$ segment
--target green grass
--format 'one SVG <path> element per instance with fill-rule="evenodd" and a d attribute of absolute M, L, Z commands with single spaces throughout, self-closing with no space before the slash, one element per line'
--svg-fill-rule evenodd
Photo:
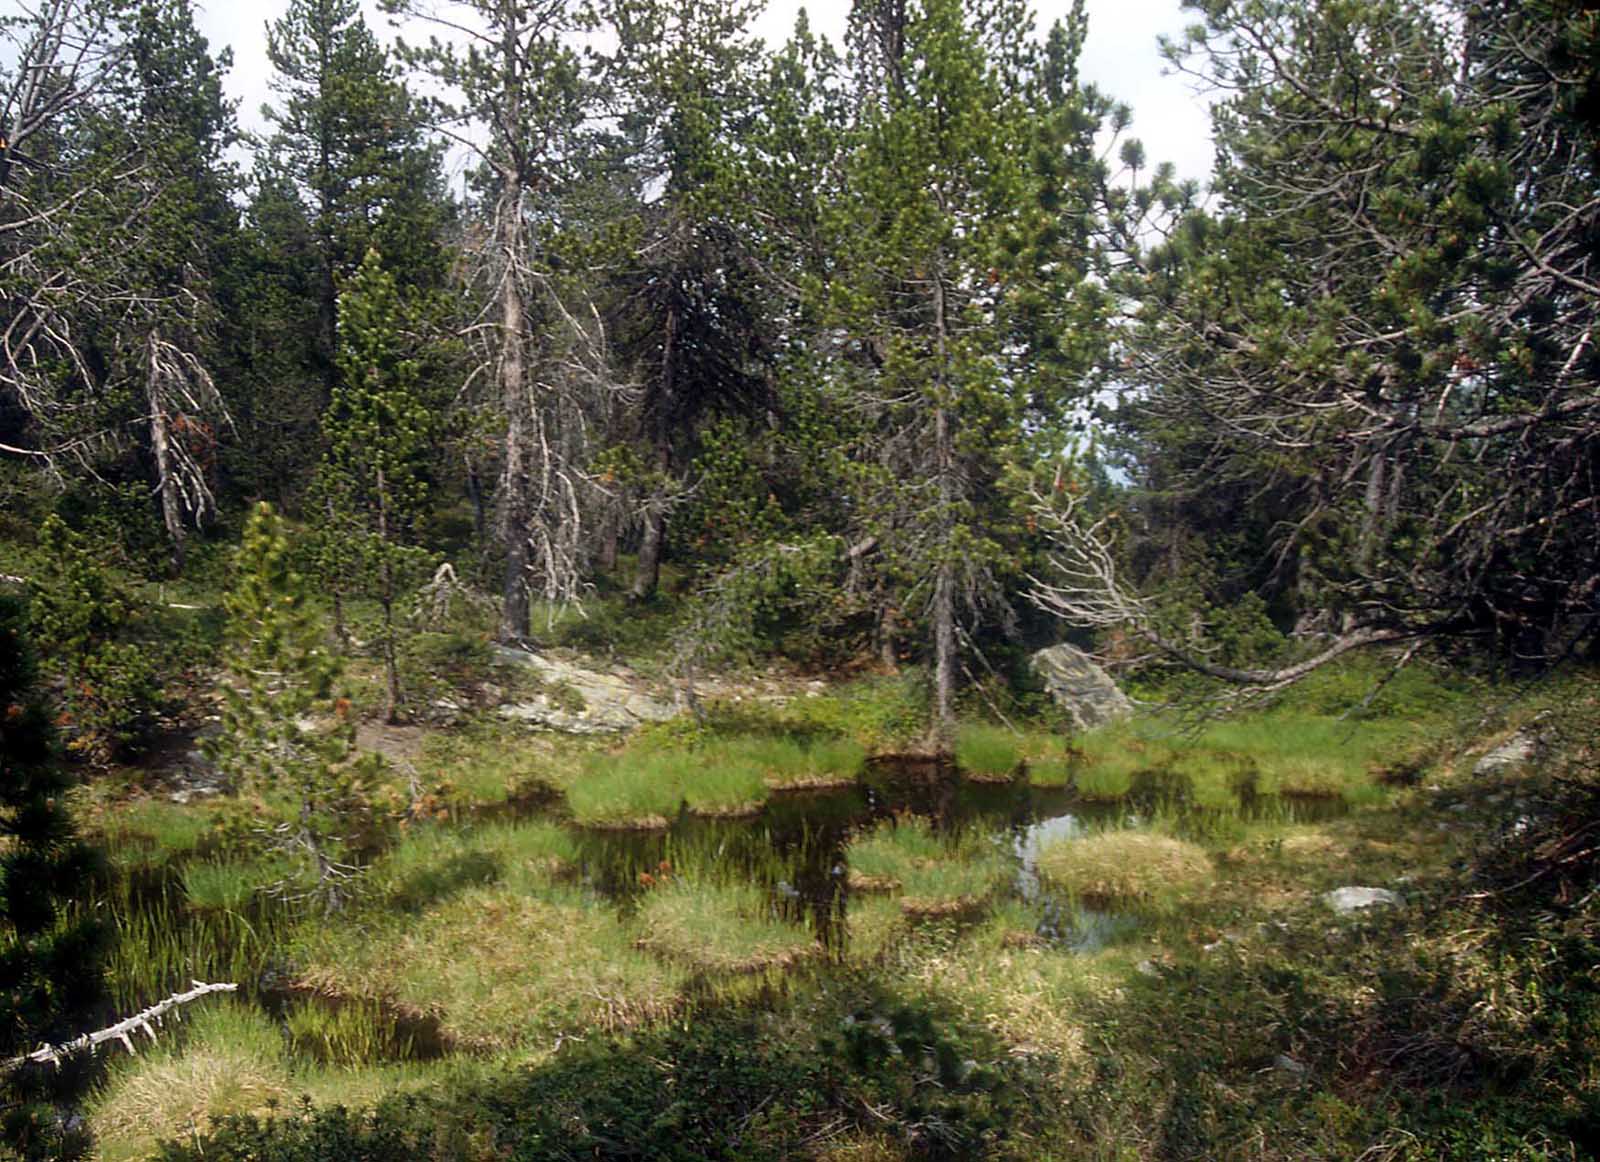
<path fill-rule="evenodd" d="M 86 822 L 87 828 L 103 839 L 114 866 L 127 868 L 143 866 L 153 867 L 194 855 L 208 844 L 215 832 L 216 806 L 212 804 L 181 805 L 164 799 L 142 799 L 131 802 L 96 804 Z"/>
<path fill-rule="evenodd" d="M 751 740 L 733 739 L 716 741 L 670 755 L 655 756 L 658 761 L 671 770 L 681 786 L 689 811 L 702 816 L 740 816 L 757 813 L 769 795 L 765 780 L 765 765 L 759 746 L 766 740 L 756 740 L 757 746 L 751 746 Z"/>
<path fill-rule="evenodd" d="M 337 998 L 381 1001 L 398 1013 L 437 1014 L 442 1035 L 459 1045 L 479 1050 L 525 1046 L 592 1029 L 622 1029 L 664 1018 L 678 1010 L 681 970 L 634 949 L 632 932 L 609 909 L 575 886 L 549 885 L 531 893 L 505 883 L 467 887 L 410 918 L 378 913 L 364 923 L 318 928 L 301 945 L 301 985 Z"/>
<path fill-rule="evenodd" d="M 682 779 L 683 756 L 670 754 L 638 755 L 625 753 L 620 755 L 597 755 L 584 762 L 582 775 L 567 788 L 567 799 L 575 821 L 585 827 L 662 828 L 677 814 L 684 797 Z"/>
<path fill-rule="evenodd" d="M 97 1156 L 104 1162 L 117 1162 L 148 1157 L 159 1139 L 192 1139 L 214 1118 L 226 1114 L 267 1113 L 290 1106 L 297 1091 L 278 1028 L 264 1013 L 227 998 L 205 998 L 186 1010 L 187 1036 L 180 1040 L 169 1025 L 154 1047 L 145 1046 L 136 1057 L 119 1056 L 113 1063 L 108 1077 L 89 1102 L 86 1116 L 94 1134 Z"/>
<path fill-rule="evenodd" d="M 1087 836 L 1057 839 L 1046 843 L 1039 852 L 1036 866 L 1041 880 L 1077 899 L 1116 906 L 1168 910 L 1180 899 L 1205 887 L 1213 877 L 1212 860 L 1201 846 L 1151 830 L 1107 830 Z"/>
<path fill-rule="evenodd" d="M 935 835 L 926 820 L 919 817 L 903 817 L 852 840 L 847 849 L 851 885 L 861 891 L 887 890 L 899 893 L 903 912 L 932 913 L 975 905 L 988 899 L 1007 882 L 1014 871 L 1009 857 L 985 835 L 970 831 L 955 839 Z"/>
<path fill-rule="evenodd" d="M 453 730 L 425 734 L 415 766 L 424 785 L 444 787 L 444 799 L 452 806 L 501 803 L 510 800 L 539 799 L 556 795 L 578 776 L 586 747 L 568 740 L 553 741 L 524 727 L 495 720 L 481 720 Z"/>
<path fill-rule="evenodd" d="M 1023 760 L 1024 739 L 1018 732 L 1004 726 L 985 723 L 962 723 L 958 729 L 955 741 L 955 761 L 962 771 L 981 777 L 1008 777 L 1014 773 Z"/>
<path fill-rule="evenodd" d="M 635 920 L 641 946 L 669 963 L 687 966 L 698 971 L 741 975 L 783 969 L 817 954 L 820 948 L 806 929 L 779 919 L 766 891 L 745 883 L 722 883 L 677 875 L 664 884 L 647 892 L 640 902 Z"/>
<path fill-rule="evenodd" d="M 909 670 L 899 675 L 858 680 L 814 696 L 793 700 L 783 708 L 781 718 L 795 733 L 848 738 L 870 753 L 889 753 L 914 748 L 925 739 L 928 721 L 929 691 L 925 678 L 919 671 Z"/>
<path fill-rule="evenodd" d="M 244 911 L 260 892 L 281 880 L 290 870 L 283 861 L 269 858 L 250 860 L 214 858 L 187 863 L 180 872 L 186 899 L 191 908 L 210 912 Z"/>

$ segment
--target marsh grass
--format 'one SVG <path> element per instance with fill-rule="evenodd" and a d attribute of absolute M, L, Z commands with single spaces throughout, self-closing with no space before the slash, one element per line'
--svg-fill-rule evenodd
<path fill-rule="evenodd" d="M 138 1056 L 114 1059 L 106 1081 L 92 1097 L 86 1110 L 100 1160 L 116 1162 L 148 1157 L 157 1140 L 192 1139 L 215 1118 L 228 1114 L 266 1114 L 289 1106 L 297 1090 L 284 1054 L 281 1033 L 265 1014 L 233 999 L 209 998 L 189 1012 L 187 1034 L 179 1037 L 170 1030 L 152 1047 L 145 1048 Z"/>
<path fill-rule="evenodd" d="M 930 689 L 925 674 L 912 668 L 898 675 L 863 679 L 836 687 L 823 694 L 792 701 L 782 711 L 782 722 L 796 734 L 848 738 L 863 747 L 869 754 L 897 753 L 913 749 L 926 735 Z"/>
<path fill-rule="evenodd" d="M 268 859 L 254 860 L 211 858 L 186 863 L 180 872 L 185 898 L 190 908 L 207 912 L 245 912 L 260 893 L 281 880 L 291 871 L 291 866 L 282 860 Z"/>
<path fill-rule="evenodd" d="M 248 983 L 257 979 L 266 963 L 275 956 L 300 919 L 287 907 L 254 894 L 247 909 L 201 909 L 191 905 L 182 880 L 169 880 L 135 891 L 126 881 L 116 881 L 102 899 L 85 904 L 112 930 L 112 941 L 106 962 L 107 985 L 112 1002 L 120 1011 L 135 1011 L 195 981 Z"/>
<path fill-rule="evenodd" d="M 464 888 L 413 917 L 374 914 L 364 924 L 315 929 L 301 941 L 299 986 L 342 1001 L 369 999 L 398 1012 L 435 1015 L 442 1036 L 456 1045 L 482 1051 L 525 1045 L 591 1029 L 618 1030 L 665 1018 L 678 1009 L 681 971 L 633 948 L 633 933 L 586 891 L 567 885 L 545 885 L 533 893 L 499 883 Z"/>
<path fill-rule="evenodd" d="M 1075 755 L 1069 739 L 1061 735 L 1032 730 L 1024 738 L 1024 759 L 1028 782 L 1041 787 L 1063 787 L 1072 782 L 1075 768 Z"/>
<path fill-rule="evenodd" d="M 582 775 L 567 788 L 567 800 L 576 823 L 587 827 L 653 830 L 664 829 L 677 814 L 684 798 L 682 779 L 683 756 L 669 753 L 636 755 L 625 753 L 618 755 L 593 755 L 584 763 Z"/>
<path fill-rule="evenodd" d="M 853 965 L 869 966 L 879 963 L 907 932 L 907 921 L 896 900 L 879 895 L 852 894 L 847 911 L 845 928 L 846 942 L 844 955 L 847 962 Z"/>
<path fill-rule="evenodd" d="M 442 786 L 452 807 L 460 808 L 474 805 L 554 799 L 579 776 L 588 747 L 565 739 L 558 744 L 519 725 L 486 718 L 449 731 L 432 731 L 422 737 L 415 771 L 425 785 Z"/>
<path fill-rule="evenodd" d="M 865 748 L 853 739 L 830 736 L 796 736 L 784 734 L 745 735 L 729 742 L 734 754 L 756 766 L 766 787 L 773 791 L 789 791 L 837 788 L 852 785 L 859 776 L 866 759 Z"/>
<path fill-rule="evenodd" d="M 119 868 L 157 867 L 193 856 L 209 846 L 216 832 L 217 809 L 209 804 L 182 805 L 162 799 L 141 799 L 131 802 L 98 805 L 89 823 L 91 828 L 103 840 L 113 866 Z"/>
<path fill-rule="evenodd" d="M 1080 838 L 1061 838 L 1047 841 L 1039 851 L 1036 867 L 1041 880 L 1081 902 L 1162 912 L 1172 910 L 1178 902 L 1204 888 L 1213 878 L 1212 861 L 1202 846 L 1150 830 L 1105 830 Z"/>
<path fill-rule="evenodd" d="M 685 751 L 654 757 L 663 765 L 665 777 L 675 778 L 682 789 L 683 797 L 690 813 L 707 817 L 737 818 L 758 814 L 768 795 L 764 774 L 764 756 L 747 739 L 714 742 Z"/>
<path fill-rule="evenodd" d="M 1005 726 L 986 723 L 962 723 L 958 729 L 955 741 L 955 760 L 959 768 L 970 777 L 981 780 L 990 779 L 1009 780 L 1017 771 L 1023 760 L 1025 740 L 1017 731 Z"/>
<path fill-rule="evenodd" d="M 1011 878 L 1014 871 L 1011 859 L 986 836 L 970 830 L 953 839 L 935 835 L 925 818 L 905 816 L 852 840 L 847 849 L 851 888 L 855 891 L 899 891 L 901 910 L 909 915 L 943 915 L 982 905 Z"/>
<path fill-rule="evenodd" d="M 291 1053 L 298 1059 L 310 1060 L 324 1065 L 355 1066 L 370 1065 L 387 1059 L 411 1057 L 416 1050 L 412 1039 L 402 1027 L 397 1014 L 369 1000 L 357 1000 L 347 1003 L 331 1004 L 315 999 L 290 1002 L 284 1014 L 284 1028 Z"/>
<path fill-rule="evenodd" d="M 680 875 L 645 894 L 635 916 L 639 946 L 667 962 L 686 966 L 700 972 L 745 975 L 785 969 L 819 954 L 821 948 L 804 928 L 785 921 L 765 891 L 746 883 L 717 882 Z"/>

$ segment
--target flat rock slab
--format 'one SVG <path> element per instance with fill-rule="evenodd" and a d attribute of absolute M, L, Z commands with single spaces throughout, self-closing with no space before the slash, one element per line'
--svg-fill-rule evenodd
<path fill-rule="evenodd" d="M 1538 740 L 1532 733 L 1519 732 L 1506 742 L 1483 755 L 1473 767 L 1474 776 L 1496 776 L 1511 773 L 1523 767 L 1534 759 L 1538 746 Z"/>
<path fill-rule="evenodd" d="M 1066 713 L 1077 730 L 1089 730 L 1128 718 L 1134 713 L 1132 704 L 1106 672 L 1085 653 L 1070 645 L 1061 644 L 1037 652 L 1030 658 L 1030 667 L 1041 678 L 1046 691 L 1058 707 Z"/>
<path fill-rule="evenodd" d="M 527 701 L 502 705 L 497 712 L 503 717 L 566 733 L 597 734 L 625 732 L 647 722 L 663 721 L 677 716 L 677 708 L 625 678 L 504 646 L 494 648 L 499 662 L 531 670 L 550 691 L 539 693 Z"/>
<path fill-rule="evenodd" d="M 1346 886 L 1329 891 L 1321 897 L 1324 903 L 1337 913 L 1342 914 L 1383 906 L 1394 907 L 1403 907 L 1403 899 L 1396 893 L 1387 889 L 1359 886 Z"/>

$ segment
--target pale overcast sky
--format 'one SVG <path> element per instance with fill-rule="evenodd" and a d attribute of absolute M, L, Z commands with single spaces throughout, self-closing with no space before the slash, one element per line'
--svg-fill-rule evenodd
<path fill-rule="evenodd" d="M 1194 93 L 1190 80 L 1167 74 L 1156 44 L 1159 33 L 1178 34 L 1189 21 L 1180 11 L 1179 0 L 1088 0 L 1089 35 L 1081 66 L 1082 75 L 1134 110 L 1132 134 L 1144 142 L 1149 162 L 1173 161 L 1180 177 L 1205 180 L 1211 168 L 1210 123 L 1205 101 Z M 233 48 L 234 65 L 228 81 L 230 95 L 240 99 L 240 123 L 245 129 L 261 129 L 260 104 L 272 98 L 267 83 L 271 70 L 265 56 L 264 25 L 282 14 L 286 0 L 257 0 L 248 4 L 201 0 L 198 24 L 215 51 L 225 44 Z M 801 5 L 793 0 L 772 0 L 755 29 L 770 46 L 784 42 Z M 850 0 L 816 0 L 806 5 L 814 30 L 840 44 Z M 1062 0 L 1043 0 L 1037 10 L 1040 27 L 1047 27 L 1068 8 Z M 367 3 L 369 24 L 384 38 L 391 34 L 386 20 Z"/>

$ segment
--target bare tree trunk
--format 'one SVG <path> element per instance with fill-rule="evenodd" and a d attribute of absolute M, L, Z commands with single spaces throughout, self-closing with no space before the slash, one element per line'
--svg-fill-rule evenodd
<path fill-rule="evenodd" d="M 634 580 L 629 592 L 629 599 L 637 602 L 649 598 L 659 586 L 660 567 L 665 545 L 667 517 L 667 491 L 672 458 L 670 424 L 675 405 L 674 361 L 676 357 L 676 310 L 668 310 L 662 355 L 661 388 L 652 422 L 657 471 L 661 475 L 644 513 L 644 532 L 638 555 Z"/>
<path fill-rule="evenodd" d="M 185 563 L 186 537 L 176 467 L 173 460 L 169 422 L 160 382 L 159 333 L 153 329 L 147 339 L 146 385 L 151 443 L 156 463 L 157 483 L 164 525 L 171 541 L 171 568 L 174 576 L 181 574 Z"/>
<path fill-rule="evenodd" d="M 383 717 L 386 723 L 393 724 L 398 721 L 397 714 L 401 699 L 397 660 L 395 623 L 393 613 L 396 590 L 393 561 L 390 550 L 386 485 L 384 472 L 380 466 L 377 473 L 379 543 L 383 554 L 380 572 L 380 601 L 382 613 L 382 640 L 381 645 L 386 677 L 385 703 Z"/>
<path fill-rule="evenodd" d="M 933 739 L 942 751 L 953 741 L 955 721 L 954 703 L 957 650 L 955 615 L 956 588 L 955 565 L 951 558 L 956 465 L 951 416 L 948 405 L 949 353 L 947 339 L 948 322 L 942 269 L 936 269 L 933 282 L 936 349 L 934 439 L 934 469 L 938 485 L 939 522 L 938 559 L 931 610 L 935 651 L 935 693 L 932 728 Z"/>
<path fill-rule="evenodd" d="M 638 554 L 634 579 L 628 595 L 631 601 L 643 601 L 652 595 L 658 587 L 666 532 L 666 516 L 663 503 L 664 498 L 658 495 L 652 499 L 646 512 L 644 530 Z"/>
<path fill-rule="evenodd" d="M 528 563 L 528 493 L 527 440 L 528 408 L 524 327 L 526 314 L 521 281 L 523 231 L 521 220 L 522 187 L 517 174 L 508 166 L 503 174 L 504 186 L 497 211 L 497 229 L 505 266 L 500 285 L 500 347 L 498 373 L 501 405 L 507 420 L 502 469 L 498 490 L 499 535 L 506 552 L 500 637 L 512 643 L 525 637 L 529 623 Z"/>
<path fill-rule="evenodd" d="M 935 643 L 935 695 L 933 711 L 932 736 L 941 750 L 948 747 L 954 735 L 955 717 L 954 705 L 957 645 L 955 626 L 955 582 L 953 566 L 947 562 L 938 566 L 933 597 L 932 615 Z"/>

